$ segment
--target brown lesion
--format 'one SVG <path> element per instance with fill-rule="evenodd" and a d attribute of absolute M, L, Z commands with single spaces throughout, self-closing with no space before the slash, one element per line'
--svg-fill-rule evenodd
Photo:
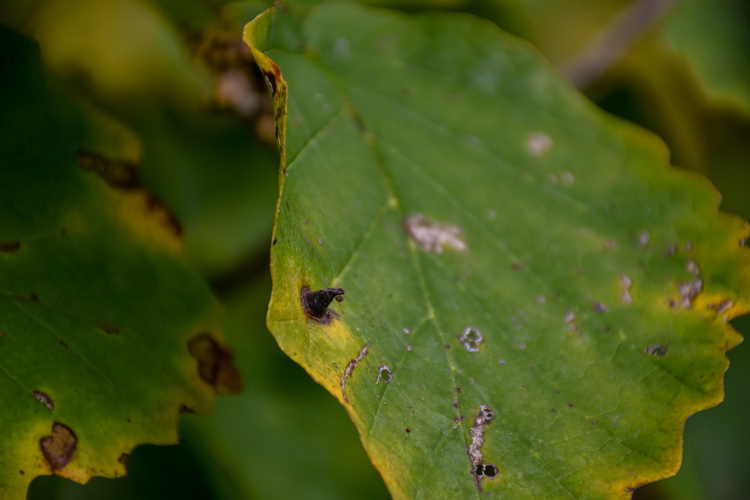
<path fill-rule="evenodd" d="M 7 242 L 0 242 L 0 253 L 16 253 L 20 248 L 20 241 L 9 241 Z"/>
<path fill-rule="evenodd" d="M 69 427 L 61 423 L 57 422 L 53 424 L 51 435 L 42 437 L 39 442 L 41 451 L 44 457 L 54 473 L 61 470 L 69 464 L 72 459 L 77 447 L 77 436 Z"/>
<path fill-rule="evenodd" d="M 247 44 L 233 33 L 206 33 L 197 38 L 194 51 L 197 58 L 207 65 L 213 74 L 214 79 L 209 104 L 213 109 L 232 112 L 253 126 L 257 137 L 270 146 L 275 147 L 276 143 L 274 136 L 274 114 L 273 105 L 266 89 L 266 83 L 272 86 L 274 93 L 276 84 L 275 75 L 265 75 L 259 69 Z"/>
<path fill-rule="evenodd" d="M 172 237 L 180 238 L 183 230 L 177 219 L 163 204 L 160 200 L 141 183 L 138 174 L 138 165 L 129 161 L 107 157 L 103 155 L 88 151 L 80 150 L 75 153 L 75 161 L 83 169 L 97 174 L 106 184 L 115 189 L 129 194 L 127 198 L 133 205 L 126 205 L 125 211 L 130 214 L 137 211 L 154 221 Z M 139 228 L 143 221 L 138 220 Z"/>
<path fill-rule="evenodd" d="M 191 339 L 188 344 L 188 348 L 191 355 L 198 363 L 198 374 L 201 379 L 212 387 L 220 394 L 235 393 L 242 390 L 242 382 L 239 373 L 232 363 L 233 355 L 228 349 L 222 346 L 210 335 L 204 332 L 199 334 Z"/>
<path fill-rule="evenodd" d="M 96 322 L 96 326 L 101 330 L 106 333 L 111 334 L 119 334 L 120 330 L 118 327 L 99 321 L 100 322 Z"/>
<path fill-rule="evenodd" d="M 99 175 L 106 183 L 115 188 L 126 190 L 135 189 L 141 186 L 137 173 L 137 165 L 128 161 L 108 158 L 102 155 L 86 151 L 80 150 L 75 153 L 75 160 L 78 165 L 84 169 L 92 171 Z"/>

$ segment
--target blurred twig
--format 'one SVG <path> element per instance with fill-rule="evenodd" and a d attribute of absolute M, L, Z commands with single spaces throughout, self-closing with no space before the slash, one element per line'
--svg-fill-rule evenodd
<path fill-rule="evenodd" d="M 606 27 L 602 33 L 595 37 L 573 58 L 559 67 L 560 72 L 574 85 L 578 88 L 584 88 L 594 81 L 612 64 L 624 53 L 626 49 L 645 33 L 650 28 L 664 17 L 677 0 L 638 0 L 632 4 L 619 15 Z"/>

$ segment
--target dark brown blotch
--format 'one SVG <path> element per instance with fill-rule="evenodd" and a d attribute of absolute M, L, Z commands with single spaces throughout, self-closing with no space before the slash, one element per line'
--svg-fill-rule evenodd
<path fill-rule="evenodd" d="M 96 322 L 96 326 L 101 330 L 109 334 L 119 334 L 120 330 L 119 328 L 109 324 L 102 322 Z"/>
<path fill-rule="evenodd" d="M 20 248 L 20 241 L 11 241 L 9 242 L 0 242 L 0 252 L 5 253 L 13 253 L 17 252 Z"/>
<path fill-rule="evenodd" d="M 268 84 L 270 90 L 272 95 L 276 94 L 277 88 L 277 81 L 275 73 L 271 71 L 264 71 L 264 75 Z"/>
<path fill-rule="evenodd" d="M 232 363 L 233 354 L 222 346 L 211 336 L 207 333 L 201 333 L 190 340 L 188 344 L 189 352 L 198 363 L 198 375 L 205 382 L 216 389 L 219 394 L 235 393 L 242 390 L 242 383 L 239 373 Z"/>
<path fill-rule="evenodd" d="M 95 153 L 80 150 L 75 153 L 75 160 L 78 165 L 84 169 L 92 171 L 98 175 L 108 184 L 113 187 L 126 190 L 136 188 L 140 186 L 137 174 L 137 168 L 135 164 L 122 160 L 111 159 Z"/>
<path fill-rule="evenodd" d="M 303 286 L 300 294 L 301 304 L 306 315 L 315 320 L 321 324 L 330 324 L 337 315 L 334 311 L 331 311 L 328 307 L 335 298 L 345 293 L 343 289 L 337 288 L 327 288 L 312 292 L 308 286 Z"/>
<path fill-rule="evenodd" d="M 39 442 L 42 453 L 48 463 L 54 472 L 63 469 L 72 459 L 77 446 L 77 438 L 75 433 L 67 426 L 61 423 L 57 422 L 53 425 L 51 435 L 42 437 Z"/>

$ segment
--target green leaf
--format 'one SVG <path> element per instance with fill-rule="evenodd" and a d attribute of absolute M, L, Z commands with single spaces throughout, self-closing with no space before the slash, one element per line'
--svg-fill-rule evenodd
<path fill-rule="evenodd" d="M 30 41 L 0 26 L 3 91 L 0 100 L 3 133 L 0 144 L 0 365 L 3 438 L 0 459 L 0 498 L 25 498 L 26 488 L 35 475 L 54 474 L 85 483 L 93 475 L 116 476 L 124 474 L 127 455 L 138 443 L 176 443 L 178 416 L 185 409 L 203 413 L 210 411 L 215 390 L 231 390 L 237 387 L 237 375 L 229 363 L 230 355 L 223 347 L 217 304 L 205 285 L 184 267 L 178 226 L 171 215 L 139 183 L 135 166 L 129 162 L 120 137 L 103 134 L 103 121 L 47 89 L 39 63 L 38 48 Z"/>
<path fill-rule="evenodd" d="M 346 407 L 372 460 L 395 498 L 477 498 L 479 489 L 499 492 L 503 498 L 630 498 L 634 487 L 675 473 L 680 463 L 683 424 L 688 415 L 721 402 L 727 351 L 741 340 L 725 320 L 748 310 L 748 256 L 739 244 L 749 231 L 743 220 L 717 213 L 718 195 L 706 180 L 669 168 L 667 150 L 656 137 L 602 113 L 568 86 L 526 44 L 471 16 L 436 14 L 411 16 L 344 4 L 325 4 L 306 12 L 285 4 L 263 14 L 245 28 L 245 37 L 274 91 L 282 159 L 280 195 L 272 254 L 273 291 L 267 323 L 282 348 Z M 322 297 L 308 294 L 305 289 L 342 288 L 346 301 L 332 304 L 330 314 L 311 306 Z"/>
<path fill-rule="evenodd" d="M 704 0 L 690 0 L 682 3 L 670 17 L 665 27 L 666 38 L 672 46 L 689 64 L 714 99 L 737 108 L 746 115 L 750 113 L 750 60 L 746 57 L 750 46 L 750 36 L 747 29 L 748 12 L 746 2 L 735 0 L 708 1 Z"/>

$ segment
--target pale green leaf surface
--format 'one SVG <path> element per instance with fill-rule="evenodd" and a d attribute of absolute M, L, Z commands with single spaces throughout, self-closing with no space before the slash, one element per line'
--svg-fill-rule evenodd
<path fill-rule="evenodd" d="M 482 461 L 500 468 L 497 478 L 480 480 L 482 488 L 510 498 L 629 498 L 633 487 L 675 473 L 681 460 L 682 429 L 686 416 L 720 402 L 726 350 L 741 340 L 724 320 L 747 310 L 747 256 L 738 244 L 748 231 L 743 221 L 716 213 L 719 198 L 707 182 L 670 169 L 664 146 L 651 135 L 602 113 L 572 90 L 524 43 L 473 17 L 433 14 L 413 16 L 330 3 L 305 12 L 286 5 L 263 14 L 246 28 L 245 37 L 273 85 L 282 152 L 281 191 L 272 257 L 273 293 L 267 322 L 282 348 L 345 405 L 370 456 L 395 498 L 479 498 L 469 454 L 480 404 L 495 410 L 481 443 Z M 405 232 L 405 218 L 416 214 L 457 229 L 466 246 L 430 251 Z M 332 307 L 340 316 L 324 326 L 304 314 L 299 295 L 305 284 L 311 288 L 342 287 L 347 301 Z M 457 337 L 468 327 L 479 329 L 484 339 L 478 352 L 468 352 Z M 679 286 L 699 280 L 701 290 L 681 305 Z M 376 382 L 381 365 L 393 370 L 392 383 Z M 340 381 L 359 354 L 359 363 L 345 379 L 347 402 Z M 623 296 L 629 280 L 631 301 Z"/>
<path fill-rule="evenodd" d="M 191 339 L 204 333 L 213 337 L 219 350 L 222 344 L 217 304 L 205 285 L 184 266 L 180 240 L 169 215 L 142 187 L 113 188 L 93 171 L 75 164 L 80 151 L 118 158 L 120 144 L 116 140 L 104 141 L 91 118 L 74 103 L 50 92 L 45 83 L 34 43 L 3 27 L 1 33 L 3 90 L 0 99 L 3 132 L 0 142 L 0 366 L 3 437 L 0 458 L 0 498 L 24 499 L 29 482 L 37 475 L 54 473 L 83 483 L 93 475 L 116 476 L 124 474 L 127 455 L 138 443 L 176 443 L 178 418 L 182 406 L 202 413 L 210 412 L 215 386 L 232 385 L 232 371 L 223 359 L 202 356 L 203 376 L 187 345 Z M 213 368 L 218 378 L 210 380 Z"/>

